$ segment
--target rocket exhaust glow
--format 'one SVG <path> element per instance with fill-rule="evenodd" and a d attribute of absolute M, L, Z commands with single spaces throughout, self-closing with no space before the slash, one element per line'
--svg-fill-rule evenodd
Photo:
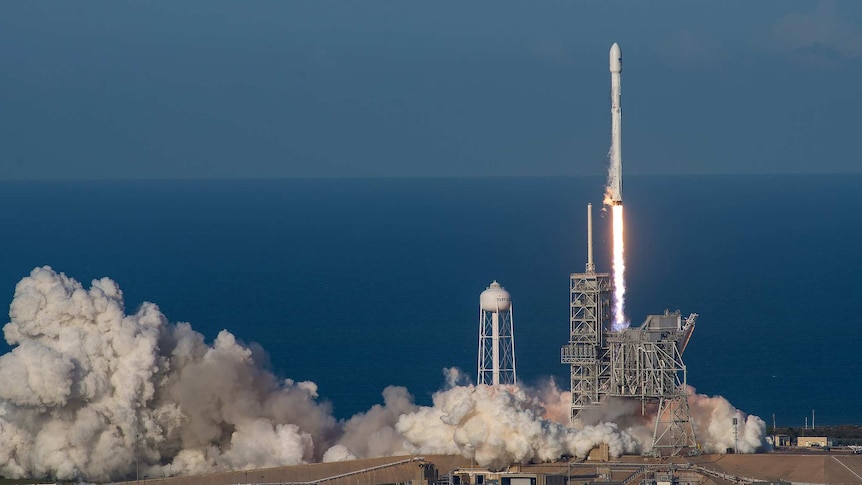
<path fill-rule="evenodd" d="M 605 199 L 605 204 L 612 206 L 613 228 L 613 312 L 612 329 L 616 331 L 629 327 L 624 311 L 625 283 L 624 273 L 625 269 L 624 252 L 622 193 L 621 136 L 621 81 L 622 61 L 621 50 L 618 44 L 614 43 L 611 47 L 609 54 L 609 67 L 611 75 L 611 105 L 612 133 L 611 147 L 609 153 L 609 167 L 608 182 Z"/>
<path fill-rule="evenodd" d="M 624 273 L 625 271 L 623 227 L 623 206 L 620 204 L 612 206 L 613 228 L 613 315 L 612 330 L 617 331 L 627 328 L 629 324 L 625 317 L 624 311 L 625 287 Z"/>

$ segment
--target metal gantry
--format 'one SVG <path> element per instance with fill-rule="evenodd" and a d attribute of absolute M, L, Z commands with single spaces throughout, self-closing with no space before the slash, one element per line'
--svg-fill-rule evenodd
<path fill-rule="evenodd" d="M 643 413 L 648 403 L 657 403 L 656 418 L 651 453 L 658 455 L 665 454 L 676 455 L 685 449 L 696 452 L 698 448 L 689 408 L 687 390 L 687 372 L 682 356 L 694 328 L 697 315 L 692 313 L 684 322 L 679 312 L 666 312 L 661 315 L 649 315 L 642 326 L 608 334 L 607 340 L 610 347 L 610 376 L 608 396 L 641 400 Z"/>
<path fill-rule="evenodd" d="M 569 342 L 561 349 L 561 362 L 571 366 L 571 404 L 570 419 L 574 420 L 581 411 L 600 402 L 609 376 L 609 369 L 607 356 L 608 350 L 605 343 L 605 333 L 610 321 L 610 305 L 611 283 L 609 274 L 589 272 L 583 273 L 573 273 L 570 277 L 570 323 Z"/>
<path fill-rule="evenodd" d="M 695 453 L 699 450 L 691 419 L 688 401 L 686 368 L 682 356 L 694 330 L 697 314 L 692 314 L 683 321 L 679 311 L 671 313 L 667 310 L 661 315 L 649 315 L 640 327 L 612 331 L 610 325 L 612 317 L 611 300 L 613 285 L 609 273 L 596 273 L 593 261 L 591 204 L 587 206 L 588 255 L 585 273 L 570 274 L 570 319 L 569 342 L 561 348 L 561 363 L 571 365 L 571 398 L 570 419 L 573 424 L 583 410 L 600 404 L 609 397 L 641 400 L 641 414 L 647 414 L 647 405 L 657 411 L 651 453 L 676 455 L 686 448 Z"/>
<path fill-rule="evenodd" d="M 570 365 L 571 404 L 570 409 L 570 419 L 573 423 L 576 418 L 585 408 L 597 405 L 602 399 L 602 393 L 606 390 L 609 376 L 608 351 L 605 341 L 605 332 L 610 328 L 610 306 L 612 285 L 609 273 L 596 273 L 593 257 L 592 218 L 592 206 L 587 204 L 587 260 L 584 273 L 574 273 L 570 275 L 570 316 L 569 343 L 561 348 L 561 363 Z"/>

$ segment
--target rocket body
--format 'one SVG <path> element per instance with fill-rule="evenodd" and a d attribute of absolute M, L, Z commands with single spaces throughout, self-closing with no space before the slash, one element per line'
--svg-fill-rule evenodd
<path fill-rule="evenodd" d="M 618 44 L 614 43 L 610 49 L 609 58 L 609 65 L 611 76 L 611 104 L 612 136 L 610 154 L 610 164 L 608 186 L 609 197 L 612 205 L 622 205 L 621 129 L 621 81 L 622 61 L 621 50 Z"/>

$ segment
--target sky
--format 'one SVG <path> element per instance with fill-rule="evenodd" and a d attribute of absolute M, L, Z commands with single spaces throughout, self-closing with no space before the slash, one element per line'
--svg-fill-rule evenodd
<path fill-rule="evenodd" d="M 186 179 L 209 178 L 530 176 L 598 175 L 605 171 L 610 138 L 608 49 L 619 41 L 623 55 L 623 166 L 626 174 L 860 173 L 862 166 L 857 146 L 862 108 L 862 1 L 673 1 L 669 0 L 497 1 L 225 1 L 221 0 L 40 2 L 9 0 L 0 3 L 0 179 Z"/>

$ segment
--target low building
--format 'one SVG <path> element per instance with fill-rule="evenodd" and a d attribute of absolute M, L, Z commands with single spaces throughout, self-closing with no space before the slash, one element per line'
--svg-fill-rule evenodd
<path fill-rule="evenodd" d="M 833 440 L 827 437 L 798 436 L 797 441 L 797 447 L 827 447 L 832 446 L 832 442 Z"/>
<path fill-rule="evenodd" d="M 493 472 L 483 468 L 462 468 L 453 470 L 450 474 L 449 481 L 450 485 L 545 485 L 545 475 L 534 473 L 523 473 L 515 471 L 505 471 Z"/>
<path fill-rule="evenodd" d="M 775 435 L 771 435 L 766 437 L 767 443 L 775 448 L 779 448 L 792 446 L 791 436 L 786 434 L 777 434 Z"/>
<path fill-rule="evenodd" d="M 587 461 L 593 461 L 608 462 L 610 458 L 609 445 L 606 443 L 600 443 L 589 452 L 586 458 Z"/>

